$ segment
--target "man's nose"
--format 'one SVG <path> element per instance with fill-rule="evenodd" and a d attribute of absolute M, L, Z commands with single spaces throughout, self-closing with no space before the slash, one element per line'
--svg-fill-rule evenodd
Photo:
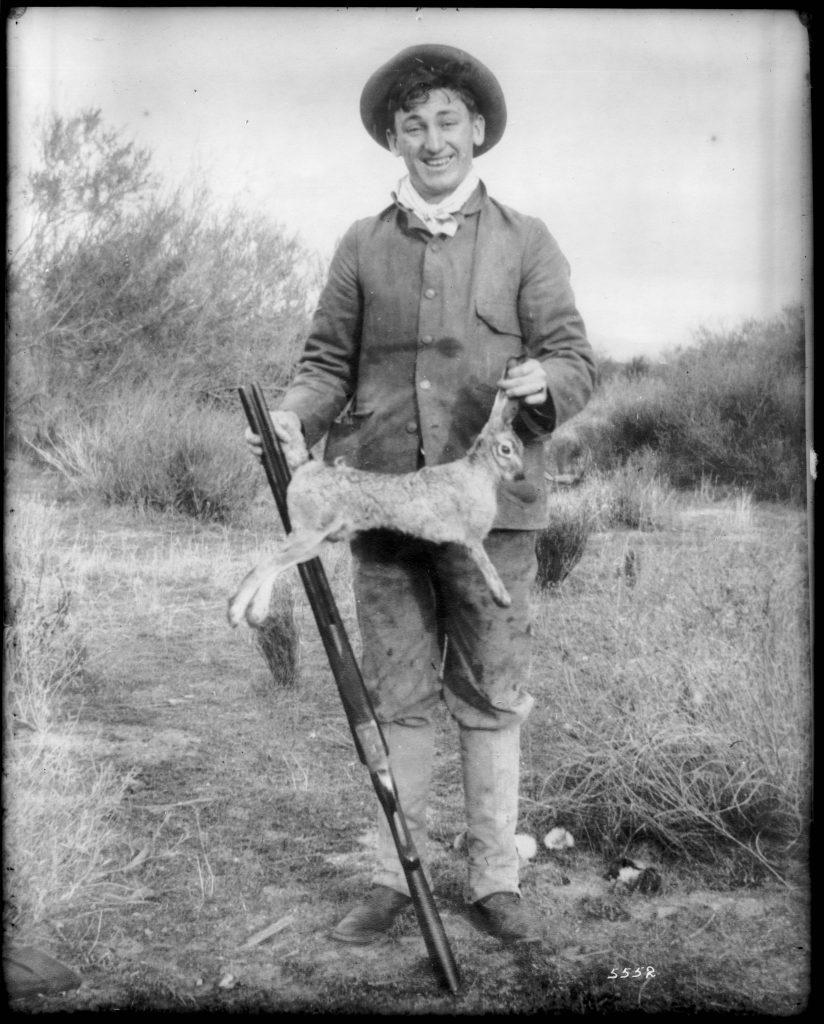
<path fill-rule="evenodd" d="M 439 152 L 442 147 L 442 134 L 439 126 L 432 126 L 427 129 L 425 140 L 425 146 L 428 152 L 435 153 Z"/>

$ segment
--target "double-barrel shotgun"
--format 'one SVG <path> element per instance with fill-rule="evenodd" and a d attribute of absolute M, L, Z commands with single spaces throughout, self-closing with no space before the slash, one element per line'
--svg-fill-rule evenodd
<path fill-rule="evenodd" d="M 315 557 L 297 567 L 319 630 L 337 686 L 359 758 L 366 767 L 391 831 L 432 967 L 440 985 L 456 995 L 460 987 L 460 976 L 417 851 L 405 820 L 390 767 L 388 747 L 346 632 L 321 561 Z M 279 440 L 273 430 L 262 388 L 253 383 L 248 391 L 239 387 L 239 395 L 251 429 L 261 440 L 263 466 L 285 530 L 291 532 L 287 495 L 291 474 Z"/>

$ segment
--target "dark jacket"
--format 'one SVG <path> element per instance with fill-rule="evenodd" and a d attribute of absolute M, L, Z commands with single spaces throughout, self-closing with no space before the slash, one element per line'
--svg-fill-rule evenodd
<path fill-rule="evenodd" d="M 497 528 L 536 529 L 545 525 L 544 443 L 554 428 L 584 407 L 592 391 L 595 372 L 592 351 L 570 287 L 568 263 L 541 221 L 515 212 L 488 197 L 482 184 L 458 216 L 461 225 L 453 238 L 432 235 L 406 210 L 394 204 L 375 217 L 356 222 L 346 233 L 334 257 L 298 370 L 278 408 L 294 411 L 301 420 L 310 446 L 329 431 L 325 459 L 343 456 L 347 463 L 371 471 L 400 473 L 461 458 L 485 424 L 508 357 L 523 355 L 541 360 L 547 373 L 549 398 L 543 407 L 521 411 L 516 424 L 525 445 L 526 481 L 501 485 Z"/>

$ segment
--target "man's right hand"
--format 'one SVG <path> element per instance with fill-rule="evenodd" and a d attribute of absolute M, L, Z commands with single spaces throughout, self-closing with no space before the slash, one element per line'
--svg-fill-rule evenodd
<path fill-rule="evenodd" d="M 303 440 L 303 435 L 301 423 L 298 417 L 294 412 L 282 410 L 269 410 L 269 415 L 275 434 L 282 443 L 287 446 L 294 446 Z M 259 460 L 262 456 L 262 445 L 260 437 L 247 427 L 245 433 L 244 438 L 252 454 Z"/>

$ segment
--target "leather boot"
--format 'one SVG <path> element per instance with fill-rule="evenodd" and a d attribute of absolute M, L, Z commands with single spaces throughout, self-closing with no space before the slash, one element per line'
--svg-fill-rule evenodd
<path fill-rule="evenodd" d="M 527 905 L 518 894 L 510 892 L 501 892 L 492 894 L 472 904 L 470 911 L 470 920 L 480 930 L 492 935 L 506 943 L 532 943 L 541 941 L 541 933 L 539 925 Z"/>
<path fill-rule="evenodd" d="M 427 831 L 426 816 L 434 753 L 434 725 L 430 723 L 414 727 L 392 723 L 381 725 L 389 748 L 389 761 L 405 821 L 422 862 L 426 861 Z M 378 823 L 377 868 L 373 878 L 374 884 L 385 886 L 408 895 L 408 885 L 399 861 L 397 850 L 383 809 L 378 805 Z"/>
<path fill-rule="evenodd" d="M 503 730 L 460 729 L 460 737 L 466 810 L 469 900 L 474 903 L 496 893 L 519 894 L 519 862 L 515 841 L 520 773 L 520 727 L 516 726 Z"/>
<path fill-rule="evenodd" d="M 411 897 L 384 886 L 375 886 L 361 903 L 357 904 L 341 921 L 331 933 L 333 939 L 355 945 L 366 945 L 380 940 L 391 927 L 398 915 L 411 904 Z"/>

